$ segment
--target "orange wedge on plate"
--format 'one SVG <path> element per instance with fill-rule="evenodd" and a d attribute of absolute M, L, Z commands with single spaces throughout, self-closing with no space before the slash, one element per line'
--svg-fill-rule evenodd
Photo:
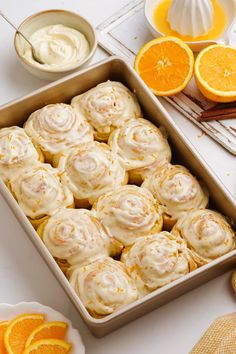
<path fill-rule="evenodd" d="M 195 67 L 195 74 L 196 82 L 200 90 L 204 96 L 213 101 L 220 102 L 231 102 L 236 100 L 236 48 L 231 47 L 226 45 L 212 45 L 203 50 L 198 56 L 196 60 Z"/>
<path fill-rule="evenodd" d="M 134 67 L 137 72 L 154 94 L 161 96 L 170 96 L 178 93 L 183 90 L 191 79 L 193 73 L 194 63 L 194 56 L 192 50 L 181 40 L 175 37 L 162 37 L 152 40 L 142 47 L 136 57 Z"/>
<path fill-rule="evenodd" d="M 48 322 L 41 325 L 34 330 L 29 337 L 25 345 L 25 347 L 27 347 L 31 345 L 35 342 L 39 340 L 46 339 L 55 339 L 64 340 L 65 338 L 68 326 L 66 323 L 62 322 Z"/>
<path fill-rule="evenodd" d="M 40 314 L 25 314 L 18 316 L 13 320 L 9 323 L 5 331 L 4 337 L 4 341 L 8 354 L 22 354 L 24 350 L 27 339 L 34 329 L 41 325 L 44 321 L 44 316 Z"/>
<path fill-rule="evenodd" d="M 5 354 L 7 353 L 5 348 L 4 339 L 4 335 L 6 328 L 8 324 L 8 322 L 7 321 L 4 321 L 0 322 L 0 354 Z"/>
<path fill-rule="evenodd" d="M 44 339 L 46 340 L 42 340 L 38 341 L 26 348 L 23 354 L 65 354 L 69 352 L 71 348 L 70 344 L 64 341 L 55 339 Z"/>

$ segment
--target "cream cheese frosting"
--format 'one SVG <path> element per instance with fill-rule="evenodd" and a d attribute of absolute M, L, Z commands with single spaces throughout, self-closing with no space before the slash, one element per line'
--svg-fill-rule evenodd
<path fill-rule="evenodd" d="M 15 176 L 15 174 L 19 172 L 19 169 L 38 163 L 40 157 L 39 153 L 33 144 L 29 137 L 25 132 L 24 129 L 16 126 L 12 126 L 14 127 L 9 127 L 0 129 L 0 176 L 6 181 Z"/>
<path fill-rule="evenodd" d="M 197 179 L 183 166 L 177 165 L 166 164 L 161 167 L 153 174 L 147 177 L 142 185 L 144 187 L 148 189 L 153 195 L 159 204 L 164 205 L 164 212 L 169 216 L 176 220 L 190 210 L 204 208 L 208 205 L 208 192 L 204 186 L 201 186 Z"/>
<path fill-rule="evenodd" d="M 79 95 L 73 98 L 71 104 L 80 112 L 84 115 L 93 127 L 95 131 L 95 137 L 101 141 L 106 141 L 112 130 L 123 125 L 127 121 L 133 118 L 141 117 L 142 115 L 141 110 L 136 97 L 129 89 L 119 82 L 112 81 L 108 81 L 98 85 L 81 95 Z"/>
<path fill-rule="evenodd" d="M 162 227 L 162 222 L 161 209 L 157 204 L 149 191 L 143 188 L 132 185 L 128 185 L 101 196 L 93 207 L 97 217 L 107 228 L 114 237 L 126 246 L 132 244 L 140 237 L 160 231 Z"/>
<path fill-rule="evenodd" d="M 114 253 L 114 248 L 116 247 L 116 254 L 121 252 L 121 246 L 117 244 L 115 245 L 113 239 L 108 234 L 105 228 L 93 214 L 91 211 L 84 209 L 65 209 L 59 211 L 47 220 L 43 228 L 41 237 L 46 246 L 52 255 L 52 256 L 60 259 L 67 260 L 70 265 L 82 265 L 90 263 L 101 258 L 107 257 Z"/>
<path fill-rule="evenodd" d="M 146 119 L 138 118 L 140 119 L 131 120 L 121 127 L 117 129 L 110 135 L 108 143 L 111 147 L 113 152 L 117 155 L 122 166 L 128 171 L 138 169 L 140 173 L 144 170 L 148 168 L 151 170 L 156 168 L 171 159 L 171 151 L 167 140 L 158 128 Z"/>
<path fill-rule="evenodd" d="M 101 195 L 119 187 L 127 181 L 125 170 L 120 165 L 118 160 L 107 144 L 96 142 L 92 142 L 76 148 L 73 148 L 63 154 L 60 159 L 58 167 L 62 172 L 62 179 L 68 186 L 77 200 L 81 200 L 88 199 L 89 203 L 93 204 L 96 199 Z"/>
<path fill-rule="evenodd" d="M 110 314 L 124 306 L 133 302 L 139 298 L 139 294 L 133 281 L 129 276 L 123 264 L 122 263 L 111 258 L 105 258 L 105 259 L 94 262 L 86 266 L 80 267 L 76 267 L 73 271 L 70 278 L 70 283 L 89 312 L 95 317 L 102 317 Z"/>
<path fill-rule="evenodd" d="M 88 142 L 93 141 L 93 129 L 80 113 L 76 112 L 70 105 L 60 103 L 48 105 L 32 113 L 26 122 L 24 126 L 26 133 L 31 137 L 34 142 L 40 146 L 42 150 L 48 152 L 52 155 L 58 154 L 71 147 Z"/>
<path fill-rule="evenodd" d="M 29 45 L 26 45 L 24 55 L 25 59 L 34 65 L 55 71 L 68 70 L 72 67 L 81 63 L 87 58 L 90 52 L 89 44 L 84 34 L 77 30 L 60 24 L 46 26 L 35 31 L 29 38 L 35 50 L 37 58 L 39 58 L 43 64 L 39 63 L 33 58 L 32 49 Z"/>
<path fill-rule="evenodd" d="M 172 231 L 173 234 L 182 237 L 186 242 L 189 249 L 190 249 L 195 261 L 201 266 L 229 252 L 235 248 L 236 244 L 236 235 L 224 216 L 217 212 L 206 209 L 202 209 L 189 212 L 177 222 Z"/>
<path fill-rule="evenodd" d="M 125 249 L 122 254 L 121 260 L 125 265 L 130 275 L 135 282 L 136 285 L 141 294 L 144 295 L 177 279 L 195 268 L 194 262 L 190 265 L 187 249 L 184 244 L 179 244 L 169 232 L 162 232 L 156 234 L 141 238 L 135 242 L 132 246 Z"/>
<path fill-rule="evenodd" d="M 12 192 L 20 206 L 26 215 L 32 219 L 38 219 L 47 215 L 51 215 L 61 208 L 73 205 L 73 196 L 69 189 L 61 182 L 59 171 L 48 164 L 38 164 L 38 165 L 22 170 L 20 174 L 11 179 L 9 183 Z"/>

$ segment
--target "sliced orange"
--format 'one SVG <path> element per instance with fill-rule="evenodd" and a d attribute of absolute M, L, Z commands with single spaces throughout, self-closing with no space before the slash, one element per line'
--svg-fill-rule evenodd
<path fill-rule="evenodd" d="M 4 335 L 6 328 L 8 324 L 8 322 L 7 321 L 4 321 L 0 322 L 0 354 L 5 354 L 7 353 L 5 348 L 4 339 Z"/>
<path fill-rule="evenodd" d="M 231 47 L 226 45 L 212 45 L 203 50 L 198 56 L 196 60 L 195 67 L 195 76 L 196 82 L 200 90 L 204 96 L 213 101 L 220 102 L 231 102 L 236 100 L 236 48 Z"/>
<path fill-rule="evenodd" d="M 4 336 L 4 341 L 8 354 L 22 354 L 24 350 L 27 339 L 34 329 L 41 325 L 44 321 L 44 315 L 38 314 L 24 314 L 19 316 L 18 316 L 9 323 L 6 329 Z"/>
<path fill-rule="evenodd" d="M 29 337 L 25 345 L 25 347 L 27 347 L 31 345 L 35 342 L 42 339 L 57 339 L 64 340 L 65 338 L 68 326 L 66 323 L 62 322 L 48 322 L 41 325 L 34 330 Z"/>
<path fill-rule="evenodd" d="M 175 37 L 168 36 L 166 37 L 160 37 L 149 42 L 141 48 L 136 57 L 134 67 L 137 72 L 147 85 L 156 95 L 163 96 L 168 96 L 173 95 L 183 90 L 191 79 L 193 73 L 194 63 L 194 56 L 192 50 L 181 40 Z"/>
<path fill-rule="evenodd" d="M 28 347 L 24 350 L 23 354 L 65 354 L 69 352 L 71 348 L 70 344 L 64 341 L 55 339 L 43 339 L 45 340 L 40 340 L 34 343 Z"/>

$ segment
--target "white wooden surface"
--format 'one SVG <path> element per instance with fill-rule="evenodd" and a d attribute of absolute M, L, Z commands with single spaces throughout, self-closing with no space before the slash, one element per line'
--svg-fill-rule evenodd
<path fill-rule="evenodd" d="M 62 290 L 25 234 L 0 196 L 0 302 L 15 303 L 21 301 L 31 301 L 35 300 L 53 307 L 72 319 L 75 326 L 81 331 L 87 348 L 87 354 L 127 354 L 131 353 L 140 354 L 187 354 L 191 348 L 213 319 L 220 315 L 236 310 L 236 299 L 229 285 L 230 272 L 189 293 L 159 309 L 137 320 L 117 331 L 101 339 L 96 339 L 91 335 L 70 303 Z M 99 24 L 128 0 L 79 0 L 41 0 L 37 1 L 25 0 L 18 1 L 14 0 L 0 0 L 0 8 L 18 24 L 27 16 L 40 10 L 51 8 L 65 8 L 78 11 L 85 16 L 95 25 Z M 12 42 L 13 34 L 12 29 L 0 19 L 0 105 L 31 91 L 36 88 L 43 86 L 45 82 L 36 79 L 25 71 L 16 60 Z M 236 158 L 231 155 L 205 135 L 189 121 L 178 113 L 165 102 L 163 102 L 173 118 L 193 144 L 204 157 L 210 166 L 224 183 L 231 193 L 236 197 Z M 98 50 L 93 61 L 99 60 L 107 55 L 102 50 Z"/>

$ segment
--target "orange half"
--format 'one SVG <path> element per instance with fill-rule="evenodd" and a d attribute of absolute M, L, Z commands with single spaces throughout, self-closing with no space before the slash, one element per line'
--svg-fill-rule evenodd
<path fill-rule="evenodd" d="M 0 322 L 0 354 L 5 354 L 7 353 L 5 348 L 4 339 L 4 335 L 6 328 L 8 324 L 8 322 L 7 321 L 4 321 Z"/>
<path fill-rule="evenodd" d="M 204 96 L 213 101 L 218 102 L 232 102 L 236 100 L 236 48 L 230 46 L 224 45 L 212 45 L 203 50 L 198 56 L 196 60 L 195 67 L 195 77 L 197 85 Z"/>
<path fill-rule="evenodd" d="M 41 340 L 34 343 L 24 350 L 23 354 L 65 354 L 70 352 L 71 346 L 70 344 L 64 341 L 55 339 L 44 339 L 46 340 Z"/>
<path fill-rule="evenodd" d="M 4 337 L 4 341 L 6 349 L 8 354 L 22 354 L 24 350 L 26 341 L 33 330 L 39 326 L 44 322 L 44 316 L 40 314 L 25 314 L 18 316 L 9 323 L 5 331 Z"/>
<path fill-rule="evenodd" d="M 62 322 L 58 322 L 54 321 L 56 322 L 50 322 L 44 323 L 38 327 L 32 332 L 27 341 L 25 345 L 26 348 L 31 345 L 35 342 L 39 340 L 46 339 L 55 339 L 64 340 L 65 338 L 68 326 L 66 323 Z"/>
<path fill-rule="evenodd" d="M 155 95 L 162 96 L 170 96 L 178 93 L 183 90 L 191 79 L 193 73 L 194 63 L 194 56 L 192 51 L 187 44 L 186 44 L 181 40 L 175 37 L 168 36 L 166 37 L 162 37 L 152 40 L 142 47 L 136 57 L 134 67 L 140 76 Z"/>

